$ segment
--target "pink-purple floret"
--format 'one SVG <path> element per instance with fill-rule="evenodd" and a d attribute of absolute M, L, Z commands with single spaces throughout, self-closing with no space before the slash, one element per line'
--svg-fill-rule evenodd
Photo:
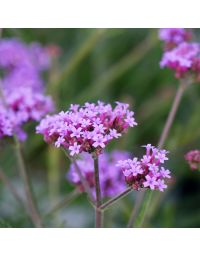
<path fill-rule="evenodd" d="M 112 108 L 111 104 L 106 104 L 100 101 L 96 104 L 92 103 L 86 103 L 81 107 L 78 105 L 71 105 L 69 111 L 60 113 L 52 116 L 48 116 L 42 120 L 36 129 L 37 133 L 43 134 L 45 141 L 49 143 L 54 143 L 56 147 L 62 146 L 70 151 L 70 155 L 76 155 L 82 152 L 95 153 L 93 154 L 99 155 L 108 143 L 112 140 L 121 136 L 129 127 L 133 127 L 137 124 L 134 117 L 134 112 L 129 110 L 129 105 L 124 103 L 116 102 L 116 106 Z"/>
<path fill-rule="evenodd" d="M 145 147 L 146 149 L 146 153 L 141 159 L 134 157 L 133 159 L 119 160 L 117 164 L 123 173 L 127 184 L 133 187 L 133 189 L 138 190 L 143 188 L 147 188 L 153 190 L 158 190 L 163 192 L 166 187 L 165 180 L 171 178 L 170 171 L 162 166 L 167 159 L 168 161 L 167 155 L 167 151 L 162 149 L 162 150 L 155 147 L 148 143 Z"/>

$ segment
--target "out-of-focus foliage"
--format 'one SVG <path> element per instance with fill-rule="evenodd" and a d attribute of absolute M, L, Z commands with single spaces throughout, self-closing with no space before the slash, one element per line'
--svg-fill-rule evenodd
<path fill-rule="evenodd" d="M 150 29 L 20 29 L 4 29 L 2 37 L 17 37 L 26 42 L 38 41 L 45 45 L 50 44 L 57 44 L 61 49 L 61 55 L 50 72 L 45 75 L 45 79 L 48 92 L 53 96 L 57 106 L 57 110 L 67 110 L 70 103 L 82 103 L 86 101 L 94 101 L 98 99 L 108 102 L 120 101 L 129 103 L 135 112 L 135 116 L 139 125 L 135 128 L 129 130 L 128 134 L 112 143 L 108 150 L 116 149 L 129 150 L 133 155 L 142 154 L 140 146 L 149 143 L 156 146 L 179 82 L 173 77 L 173 73 L 168 70 L 161 70 L 158 65 L 162 54 L 162 45 L 157 38 L 157 31 Z M 168 167 L 172 171 L 173 181 L 164 193 L 155 192 L 151 206 L 148 212 L 148 217 L 145 222 L 145 227 L 200 227 L 200 172 L 190 171 L 183 154 L 192 149 L 200 149 L 200 84 L 194 84 L 186 92 L 180 106 L 174 123 L 168 139 L 165 148 L 170 151 Z M 38 205 L 43 215 L 57 202 L 73 190 L 73 186 L 67 182 L 65 176 L 68 169 L 69 163 L 62 152 L 49 146 L 43 141 L 41 136 L 34 133 L 35 123 L 26 127 L 29 137 L 24 146 L 25 153 Z M 45 225 L 49 227 L 92 227 L 94 219 L 93 207 L 87 201 L 85 195 L 81 195 L 69 205 L 56 212 L 52 215 L 45 218 Z M 32 225 L 22 209 L 14 199 L 9 190 L 0 183 L 0 227 L 31 227 Z M 105 227 L 125 227 L 130 216 L 138 192 L 134 192 L 112 207 L 105 214 Z M 23 197 L 23 192 L 18 174 L 12 140 L 1 142 L 0 153 L 0 164 Z M 195 32 L 197 40 L 200 36 L 198 28 Z"/>

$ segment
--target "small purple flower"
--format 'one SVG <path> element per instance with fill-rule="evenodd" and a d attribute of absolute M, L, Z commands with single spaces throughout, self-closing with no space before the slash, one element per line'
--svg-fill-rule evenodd
<path fill-rule="evenodd" d="M 62 137 L 59 137 L 55 143 L 55 145 L 58 149 L 65 141 L 64 137 L 60 136 Z"/>
<path fill-rule="evenodd" d="M 155 177 L 152 177 L 148 175 L 144 178 L 147 180 L 143 183 L 144 187 L 150 187 L 151 191 L 152 189 L 153 191 L 158 184 L 158 182 L 157 182 Z"/>
<path fill-rule="evenodd" d="M 76 128 L 72 126 L 71 125 L 71 130 L 72 132 L 70 136 L 73 137 L 80 138 L 80 137 L 82 133 L 82 128 L 81 127 L 77 128 Z"/>
<path fill-rule="evenodd" d="M 160 179 L 158 180 L 157 181 L 157 186 L 159 190 L 159 191 L 163 192 L 165 188 L 166 190 L 167 186 L 164 182 L 165 181 Z"/>
<path fill-rule="evenodd" d="M 105 141 L 106 141 L 104 137 L 101 135 L 98 134 L 93 137 L 94 143 L 92 144 L 96 149 L 99 145 L 102 149 L 103 148 L 105 147 Z"/>
<path fill-rule="evenodd" d="M 80 149 L 82 147 L 76 143 L 78 142 L 76 142 L 71 146 L 69 148 L 71 157 L 72 156 L 76 154 L 79 154 L 80 153 Z"/>
<path fill-rule="evenodd" d="M 110 129 L 110 134 L 108 134 L 112 137 L 110 138 L 117 138 L 121 137 L 121 134 L 116 131 L 118 130 L 114 129 Z"/>
<path fill-rule="evenodd" d="M 160 174 L 161 177 L 164 178 L 171 178 L 170 173 L 170 171 L 169 170 L 164 168 L 165 167 L 161 167 Z"/>

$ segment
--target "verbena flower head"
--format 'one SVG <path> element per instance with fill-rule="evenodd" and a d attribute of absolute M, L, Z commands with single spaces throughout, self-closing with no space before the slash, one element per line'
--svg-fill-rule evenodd
<path fill-rule="evenodd" d="M 185 158 L 188 163 L 189 164 L 191 169 L 194 170 L 200 170 L 200 150 L 191 150 L 193 151 L 189 151 L 186 155 L 185 153 Z"/>
<path fill-rule="evenodd" d="M 3 78 L 1 80 L 1 89 L 4 99 L 0 99 L 0 109 L 5 109 L 6 115 L 6 120 L 9 120 L 11 129 L 8 135 L 10 136 L 16 134 L 22 141 L 27 137 L 23 129 L 23 125 L 30 121 L 38 121 L 45 115 L 53 110 L 53 103 L 50 97 L 44 95 L 43 82 L 41 76 L 41 72 L 49 68 L 50 60 L 47 50 L 37 43 L 35 43 L 28 45 L 16 39 L 2 39 L 0 42 L 0 67 L 2 71 Z M 1 131 L 2 137 L 5 132 Z"/>
<path fill-rule="evenodd" d="M 200 51 L 200 45 L 197 43 L 186 43 L 184 42 L 179 45 L 175 48 L 169 51 L 165 52 L 161 60 L 160 65 L 161 68 L 167 67 L 171 69 L 175 70 L 175 74 L 177 78 L 181 78 L 187 73 L 191 71 L 196 71 L 194 72 L 200 71 L 200 68 L 198 71 L 198 66 L 199 65 L 195 64 L 199 59 Z"/>
<path fill-rule="evenodd" d="M 134 113 L 128 109 L 129 105 L 123 103 L 117 102 L 115 108 L 108 104 L 98 101 L 98 104 L 90 103 L 86 103 L 81 107 L 78 105 L 71 105 L 70 110 L 66 112 L 61 112 L 58 114 L 44 118 L 36 129 L 37 133 L 43 134 L 45 141 L 49 143 L 54 143 L 56 147 L 62 146 L 70 151 L 70 155 L 76 155 L 82 152 L 92 153 L 96 155 L 99 155 L 108 143 L 112 140 L 121 136 L 129 127 L 133 127 L 138 124 L 135 122 Z"/>
<path fill-rule="evenodd" d="M 51 98 L 42 94 L 43 93 L 35 92 L 33 89 L 29 88 L 19 88 L 19 89 L 9 93 L 5 92 L 5 98 L 7 106 L 14 114 L 16 119 L 19 123 L 23 123 L 29 121 L 38 121 L 49 112 L 53 111 L 53 103 Z"/>
<path fill-rule="evenodd" d="M 139 159 L 135 157 L 132 159 L 122 160 L 118 161 L 117 166 L 120 167 L 125 177 L 126 182 L 134 188 L 132 189 L 138 190 L 142 188 L 147 188 L 152 190 L 156 190 L 163 191 L 167 186 L 164 180 L 170 178 L 170 171 L 161 165 L 167 160 L 168 160 L 167 155 L 168 151 L 158 149 L 150 144 L 148 144 L 144 146 L 146 149 L 146 153 L 143 157 Z"/>
<path fill-rule="evenodd" d="M 104 153 L 99 156 L 99 170 L 100 180 L 101 192 L 103 197 L 111 197 L 115 196 L 120 193 L 126 188 L 126 184 L 122 173 L 118 167 L 117 168 L 115 164 L 118 159 L 125 159 L 129 157 L 129 153 L 122 151 L 114 151 L 111 153 Z M 81 159 L 77 159 L 77 163 L 82 173 L 83 177 L 87 180 L 89 185 L 92 190 L 93 195 L 95 196 L 95 190 L 94 167 L 94 162 L 91 155 L 87 153 L 81 153 Z M 69 171 L 67 175 L 67 179 L 78 187 L 81 191 L 85 191 L 79 177 L 75 169 L 76 168 L 74 164 L 71 164 Z"/>
<path fill-rule="evenodd" d="M 51 98 L 42 94 L 38 92 L 34 92 L 34 90 L 30 88 L 19 88 L 18 90 L 8 91 L 4 91 L 4 100 L 1 100 L 0 105 L 0 110 L 2 113 L 6 113 L 6 118 L 7 122 L 11 128 L 9 130 L 9 136 L 16 134 L 20 140 L 24 140 L 26 138 L 26 134 L 23 131 L 22 126 L 26 123 L 30 121 L 38 121 L 49 112 L 53 111 L 54 106 Z"/>
<path fill-rule="evenodd" d="M 165 42 L 165 48 L 169 50 L 183 42 L 186 42 L 190 40 L 192 36 L 191 32 L 189 30 L 182 28 L 163 28 L 159 30 L 159 39 Z"/>

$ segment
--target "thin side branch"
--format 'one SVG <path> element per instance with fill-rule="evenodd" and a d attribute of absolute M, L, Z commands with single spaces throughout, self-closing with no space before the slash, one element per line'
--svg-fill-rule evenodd
<path fill-rule="evenodd" d="M 100 209 L 103 210 L 104 210 L 110 207 L 111 206 L 120 199 L 121 199 L 129 194 L 133 190 L 132 187 L 128 187 L 127 189 L 115 197 L 109 200 L 105 203 L 100 206 Z"/>

